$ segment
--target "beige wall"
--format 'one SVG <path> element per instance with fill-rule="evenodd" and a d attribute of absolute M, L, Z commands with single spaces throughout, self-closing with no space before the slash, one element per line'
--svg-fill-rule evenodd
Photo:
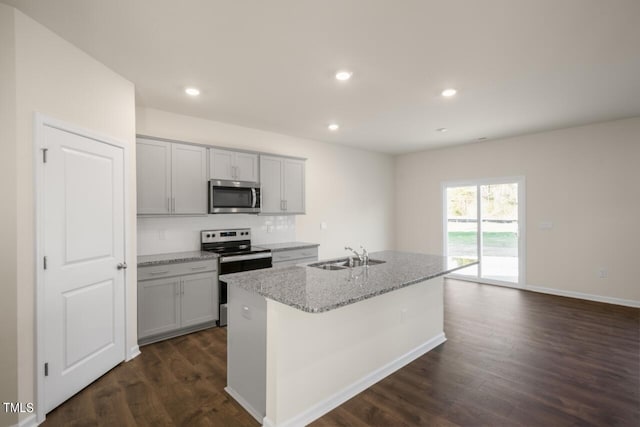
<path fill-rule="evenodd" d="M 0 283 L 0 340 L 2 347 L 0 351 L 0 402 L 16 402 L 18 394 L 17 377 L 17 275 L 17 257 L 16 253 L 17 237 L 16 227 L 17 223 L 16 207 L 17 189 L 15 184 L 16 168 L 15 111 L 15 57 L 14 16 L 13 9 L 0 3 L 0 181 L 3 186 L 3 209 L 0 209 Z M 5 413 L 4 408 L 0 406 L 0 426 L 17 423 L 17 415 Z"/>
<path fill-rule="evenodd" d="M 307 158 L 306 167 L 306 203 L 307 214 L 295 217 L 295 234 L 298 240 L 320 243 L 320 258 L 344 255 L 344 244 L 355 245 L 363 244 L 372 251 L 393 248 L 393 196 L 394 164 L 391 156 L 288 136 L 151 109 L 139 108 L 137 112 L 137 130 L 140 134 L 199 143 L 246 149 Z M 320 224 L 323 220 L 329 227 L 321 231 Z M 147 221 L 145 228 L 152 226 L 152 221 Z"/>
<path fill-rule="evenodd" d="M 35 228 L 34 223 L 34 144 L 33 137 L 34 113 L 38 112 L 69 124 L 117 139 L 128 145 L 126 150 L 131 182 L 135 183 L 135 111 L 135 98 L 133 85 L 75 47 L 20 12 L 15 10 L 16 113 L 16 126 L 17 148 L 16 158 L 17 194 L 17 230 L 19 238 L 17 246 L 18 385 L 19 399 L 24 402 L 35 402 L 34 346 L 35 322 L 34 304 L 35 296 L 35 274 L 36 262 L 34 255 Z M 134 346 L 137 339 L 135 332 L 136 305 L 136 269 L 129 269 L 127 274 L 128 298 L 128 312 L 134 321 L 129 324 L 130 333 L 128 347 Z M 127 246 L 127 263 L 135 266 L 135 185 L 131 185 L 129 201 L 131 208 L 127 220 L 129 235 Z"/>
<path fill-rule="evenodd" d="M 637 284 L 634 259 L 640 251 L 640 117 L 462 146 L 446 149 L 403 155 L 396 158 L 396 198 L 399 207 L 396 215 L 397 249 L 442 253 L 442 208 L 441 183 L 445 181 L 504 176 L 526 176 L 526 285 L 640 302 L 640 288 Z M 544 221 L 554 222 L 551 230 L 540 229 L 539 224 Z M 597 278 L 600 267 L 608 269 L 608 278 Z"/>

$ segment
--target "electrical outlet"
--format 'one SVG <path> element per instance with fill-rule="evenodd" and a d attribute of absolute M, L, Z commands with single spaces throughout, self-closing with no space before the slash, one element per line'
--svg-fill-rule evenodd
<path fill-rule="evenodd" d="M 267 227 L 267 231 L 268 233 L 272 233 L 274 230 L 274 226 L 272 225 L 268 225 Z"/>
<path fill-rule="evenodd" d="M 328 228 L 327 223 L 323 221 L 320 224 L 320 229 L 325 230 Z"/>
<path fill-rule="evenodd" d="M 608 276 L 608 270 L 605 268 L 600 268 L 598 271 L 598 277 L 601 279 L 607 278 Z"/>
<path fill-rule="evenodd" d="M 166 240 L 166 233 L 164 229 L 160 229 L 159 231 L 158 229 L 158 236 L 159 240 Z"/>

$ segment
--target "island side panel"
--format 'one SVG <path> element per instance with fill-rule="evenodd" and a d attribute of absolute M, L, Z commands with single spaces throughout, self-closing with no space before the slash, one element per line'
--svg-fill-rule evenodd
<path fill-rule="evenodd" d="M 322 313 L 307 313 L 267 299 L 267 393 L 265 425 L 305 425 L 444 341 L 443 324 L 443 279 L 439 277 L 340 308 Z"/>
<path fill-rule="evenodd" d="M 266 395 L 266 302 L 263 296 L 248 292 L 236 286 L 229 286 L 227 340 L 227 386 L 225 390 L 255 418 L 261 423 L 265 415 Z"/>

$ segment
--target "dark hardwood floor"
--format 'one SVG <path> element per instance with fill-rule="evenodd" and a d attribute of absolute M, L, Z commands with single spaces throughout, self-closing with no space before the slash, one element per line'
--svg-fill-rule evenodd
<path fill-rule="evenodd" d="M 311 426 L 515 426 L 640 426 L 640 309 L 629 308 L 472 283 L 448 280 L 445 287 L 445 331 L 448 341 L 314 422 Z M 257 422 L 223 391 L 226 374 L 226 329 L 212 329 L 144 347 L 141 356 L 118 366 L 49 414 L 45 426 L 131 425 L 230 426 L 258 426 Z"/>

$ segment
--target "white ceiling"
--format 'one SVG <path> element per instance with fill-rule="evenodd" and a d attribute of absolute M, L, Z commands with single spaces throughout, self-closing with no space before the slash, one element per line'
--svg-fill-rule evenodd
<path fill-rule="evenodd" d="M 479 137 L 496 138 L 587 123 L 640 115 L 640 0 L 626 0 L 250 0 L 6 0 L 136 84 L 137 104 L 159 109 L 303 137 L 391 153 L 407 152 L 476 141 Z M 334 73 L 341 68 L 354 71 L 353 78 L 344 84 L 335 80 Z M 198 86 L 203 92 L 198 99 L 188 98 L 182 90 L 189 85 Z M 459 94 L 449 100 L 439 96 L 442 88 L 457 87 Z M 333 121 L 340 124 L 339 132 L 328 132 L 327 125 Z M 435 128 L 449 128 L 447 133 L 435 132 Z"/>

